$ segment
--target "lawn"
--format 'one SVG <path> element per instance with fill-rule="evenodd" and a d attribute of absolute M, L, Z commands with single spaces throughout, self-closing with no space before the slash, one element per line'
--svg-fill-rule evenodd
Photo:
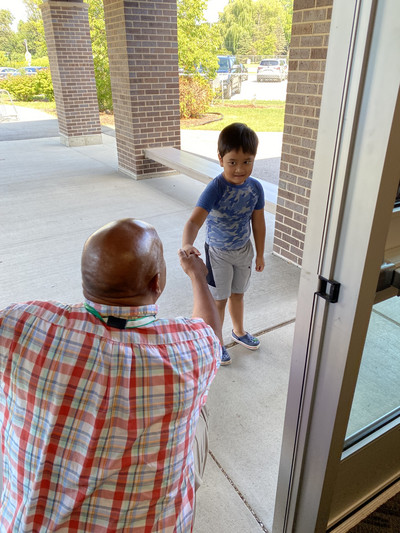
<path fill-rule="evenodd" d="M 242 122 L 246 124 L 255 131 L 262 132 L 283 132 L 285 101 L 259 101 L 237 100 L 216 104 L 210 107 L 209 113 L 216 113 L 220 115 L 218 120 L 208 123 L 200 125 L 191 125 L 189 120 L 186 126 L 186 121 L 181 122 L 182 129 L 210 130 L 219 131 L 232 122 Z"/>
<path fill-rule="evenodd" d="M 181 120 L 181 129 L 190 129 L 220 131 L 227 125 L 233 122 L 244 122 L 255 131 L 260 132 L 283 132 L 285 105 L 285 101 L 260 101 L 237 100 L 226 102 L 217 102 L 211 106 L 207 113 L 198 119 Z M 51 114 L 56 115 L 55 102 L 13 102 L 17 106 L 22 106 L 37 109 Z M 100 118 L 102 125 L 113 126 L 114 123 L 113 115 L 105 114 L 101 114 Z"/>

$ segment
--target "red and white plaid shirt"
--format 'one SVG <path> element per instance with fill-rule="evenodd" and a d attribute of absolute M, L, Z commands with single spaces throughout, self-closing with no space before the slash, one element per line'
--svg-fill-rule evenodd
<path fill-rule="evenodd" d="M 34 532 L 66 531 L 95 533 L 119 531 L 144 533 L 152 531 L 189 532 L 192 528 L 194 493 L 194 475 L 192 445 L 200 410 L 206 399 L 208 389 L 219 365 L 221 354 L 220 344 L 212 329 L 199 319 L 158 319 L 144 327 L 122 330 L 110 327 L 88 312 L 82 304 L 71 306 L 50 302 L 31 302 L 10 307 L 0 313 L 0 420 L 2 441 L 4 485 L 0 511 L 0 532 Z M 110 315 L 128 319 L 155 314 L 158 306 L 128 307 L 105 306 L 88 302 L 103 318 Z"/>

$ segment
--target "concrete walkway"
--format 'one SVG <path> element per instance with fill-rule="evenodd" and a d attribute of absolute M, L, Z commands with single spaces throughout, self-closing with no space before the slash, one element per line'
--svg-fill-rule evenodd
<path fill-rule="evenodd" d="M 60 144 L 58 135 L 53 135 L 42 120 L 42 127 L 35 116 L 35 127 L 27 121 L 16 123 L 0 124 L 0 221 L 2 229 L 0 268 L 0 308 L 12 302 L 33 299 L 51 299 L 73 303 L 81 300 L 80 257 L 84 241 L 91 232 L 109 221 L 125 217 L 133 217 L 145 220 L 156 227 L 164 244 L 168 273 L 167 287 L 160 300 L 160 316 L 190 315 L 192 302 L 189 281 L 179 267 L 177 256 L 183 227 L 204 185 L 182 175 L 138 181 L 130 179 L 117 172 L 115 137 L 103 134 L 103 145 L 74 148 L 68 148 Z M 266 268 L 263 273 L 254 273 L 245 301 L 246 327 L 250 332 L 259 336 L 262 344 L 258 351 L 250 352 L 230 340 L 231 323 L 228 316 L 223 333 L 233 360 L 231 367 L 221 368 L 211 388 L 208 404 L 211 412 L 210 451 L 203 485 L 198 493 L 195 533 L 244 533 L 271 531 L 296 305 L 300 269 L 272 255 L 274 217 L 266 212 L 267 227 Z M 211 148 L 215 151 L 214 139 L 205 132 L 187 132 L 182 131 L 182 148 L 201 146 L 208 153 Z M 25 131 L 25 138 L 17 139 L 16 128 Z M 260 150 L 265 149 L 262 134 Z M 205 134 L 202 142 L 198 133 Z"/>

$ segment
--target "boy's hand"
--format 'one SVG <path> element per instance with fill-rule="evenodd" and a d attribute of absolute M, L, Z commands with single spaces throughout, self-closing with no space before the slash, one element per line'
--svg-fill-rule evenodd
<path fill-rule="evenodd" d="M 262 256 L 258 257 L 257 255 L 255 263 L 255 270 L 258 272 L 262 272 L 264 269 L 265 264 L 264 259 L 264 257 Z"/>
<path fill-rule="evenodd" d="M 199 250 L 193 245 L 189 244 L 187 244 L 182 247 L 182 248 L 186 253 L 188 255 L 193 254 L 197 256 L 200 256 L 201 254 Z"/>
<path fill-rule="evenodd" d="M 205 279 L 208 271 L 206 266 L 203 261 L 199 258 L 197 254 L 192 253 L 190 254 L 183 249 L 179 249 L 178 254 L 180 261 L 181 266 L 184 272 L 191 278 L 197 278 L 202 277 Z"/>

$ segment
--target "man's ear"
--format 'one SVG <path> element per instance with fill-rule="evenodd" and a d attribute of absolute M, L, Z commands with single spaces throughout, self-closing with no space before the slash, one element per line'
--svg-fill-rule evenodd
<path fill-rule="evenodd" d="M 155 274 L 149 283 L 149 288 L 150 292 L 154 294 L 156 300 L 157 299 L 158 299 L 163 291 L 161 287 L 161 277 L 160 273 Z"/>
<path fill-rule="evenodd" d="M 218 156 L 219 162 L 221 167 L 223 167 L 223 159 L 218 151 Z"/>

